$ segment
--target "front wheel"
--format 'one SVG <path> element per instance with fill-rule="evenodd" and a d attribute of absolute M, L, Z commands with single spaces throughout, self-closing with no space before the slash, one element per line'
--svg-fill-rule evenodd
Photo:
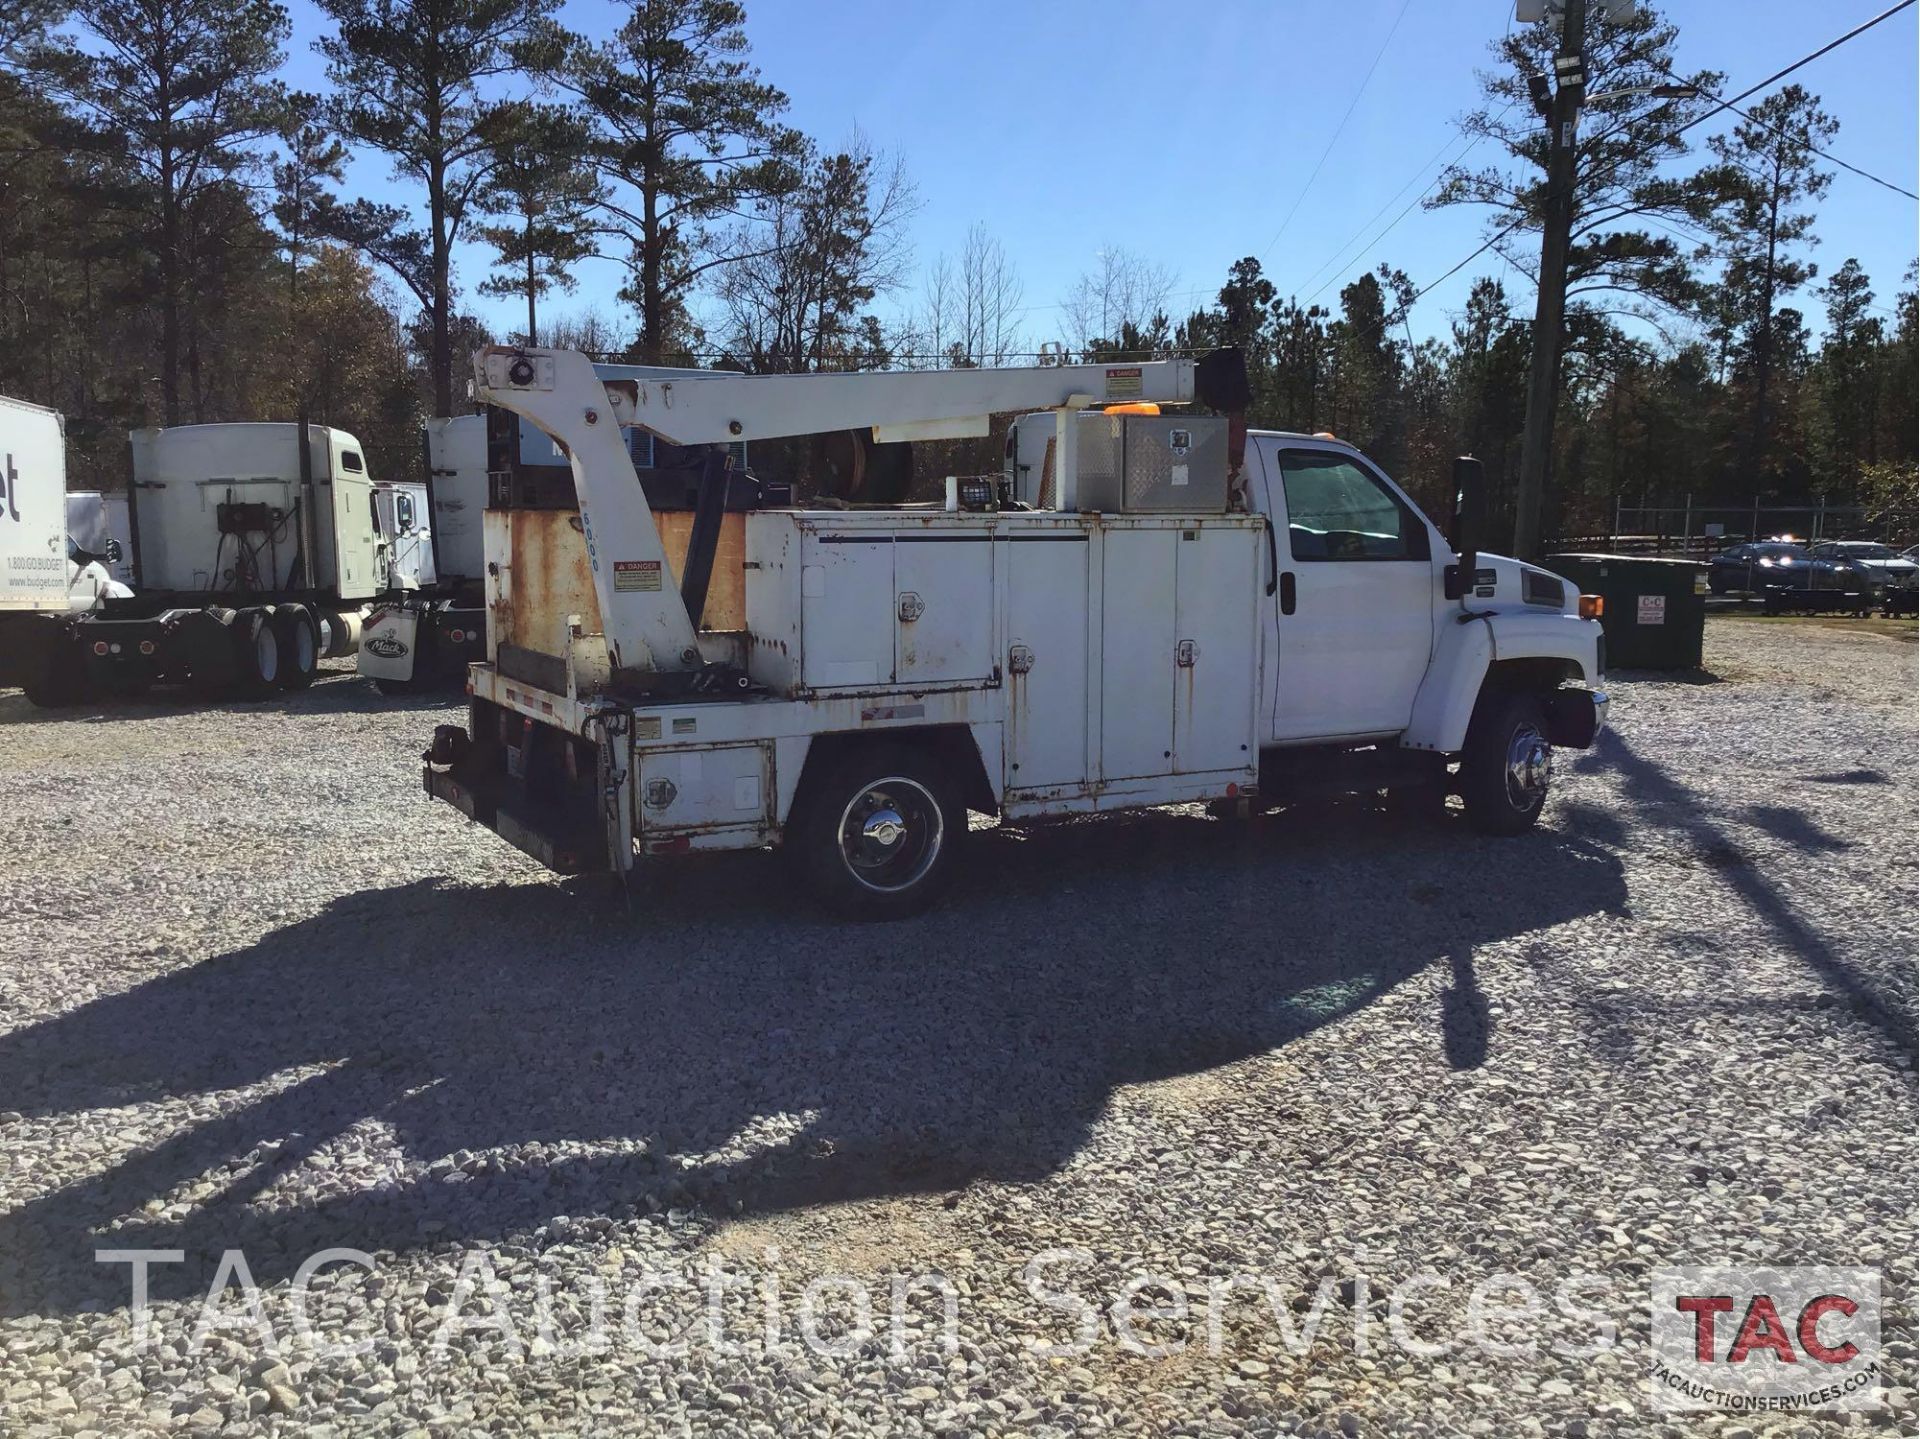
<path fill-rule="evenodd" d="M 1461 759 L 1460 788 L 1469 822 L 1486 834 L 1511 835 L 1523 832 L 1537 822 L 1551 783 L 1552 751 L 1546 735 L 1545 708 L 1539 695 L 1521 690 L 1490 689 L 1483 692 L 1469 727 Z"/>
<path fill-rule="evenodd" d="M 830 761 L 821 773 L 807 777 L 787 828 L 785 844 L 805 886 L 830 906 L 853 918 L 894 919 L 920 912 L 936 899 L 950 881 L 955 852 L 966 829 L 966 811 L 945 769 L 929 755 L 905 745 L 876 745 L 849 751 Z"/>

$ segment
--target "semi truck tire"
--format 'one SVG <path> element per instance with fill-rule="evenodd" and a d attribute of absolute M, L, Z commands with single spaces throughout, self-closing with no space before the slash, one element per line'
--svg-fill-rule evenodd
<path fill-rule="evenodd" d="M 280 668 L 278 683 L 281 689 L 288 691 L 306 690 L 314 682 L 320 650 L 318 631 L 313 615 L 302 605 L 291 604 L 277 607 L 272 618 L 279 652 Z"/>
<path fill-rule="evenodd" d="M 1496 835 L 1518 835 L 1534 825 L 1543 807 L 1551 780 L 1551 747 L 1548 743 L 1545 707 L 1540 695 L 1530 690 L 1505 688 L 1490 682 L 1483 690 L 1472 717 L 1461 756 L 1460 789 L 1469 821 L 1481 832 Z"/>
<path fill-rule="evenodd" d="M 278 636 L 270 612 L 262 608 L 247 608 L 236 613 L 231 629 L 234 645 L 238 689 L 245 698 L 264 698 L 278 688 L 282 668 Z"/>
<path fill-rule="evenodd" d="M 936 758 L 910 745 L 885 743 L 848 748 L 829 758 L 823 769 L 804 778 L 783 838 L 789 859 L 805 889 L 830 907 L 851 918 L 874 920 L 903 918 L 928 908 L 950 884 L 960 842 L 966 834 L 966 810 L 957 785 Z"/>

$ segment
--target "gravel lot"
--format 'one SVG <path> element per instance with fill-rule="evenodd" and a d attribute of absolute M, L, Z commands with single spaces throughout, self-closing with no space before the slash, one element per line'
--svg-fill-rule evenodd
<path fill-rule="evenodd" d="M 1540 830 L 1508 842 L 1347 805 L 1236 825 L 1187 810 L 977 838 L 950 903 L 907 925 L 842 927 L 790 898 L 770 857 L 718 857 L 660 867 L 628 907 L 599 880 L 561 882 L 419 793 L 417 755 L 445 704 L 386 702 L 345 672 L 287 703 L 195 711 L 185 700 L 50 717 L 0 693 L 8 846 L 0 925 L 0 1430 L 9 1433 L 916 1433 L 1755 1434 L 1914 1429 L 1916 650 L 1913 641 L 1807 623 L 1713 620 L 1707 682 L 1616 676 L 1616 732 L 1571 763 Z M 1762 1262 L 1866 1265 L 1883 1273 L 1888 1410 L 1839 1418 L 1660 1416 L 1647 1386 L 1648 1279 L 1665 1264 Z M 1529 1279 L 1546 1311 L 1482 1321 L 1507 1354 L 1470 1340 L 1469 1290 L 1505 1272 Z M 96 1249 L 182 1251 L 150 1271 L 149 1342 L 135 1338 L 128 1264 L 95 1262 Z M 232 1278 L 201 1345 L 192 1338 L 224 1250 L 241 1251 L 259 1307 Z M 1391 1338 L 1389 1293 L 1427 1268 L 1445 1283 L 1405 1294 L 1404 1331 L 1448 1350 L 1417 1355 Z M 1103 1312 L 1138 1274 L 1165 1278 L 1136 1302 L 1168 1311 L 1124 1330 Z M 896 1300 L 890 1283 L 929 1274 L 947 1283 L 958 1317 L 950 1347 L 934 1278 Z M 1280 1326 L 1306 1327 L 1323 1279 L 1331 1289 L 1313 1345 L 1291 1353 Z M 301 1304 L 302 1260 L 331 1247 L 373 1256 L 320 1268 Z"/>

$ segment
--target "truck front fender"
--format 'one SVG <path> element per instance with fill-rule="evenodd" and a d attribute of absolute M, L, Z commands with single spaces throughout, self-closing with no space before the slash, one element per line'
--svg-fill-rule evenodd
<path fill-rule="evenodd" d="M 1401 740 L 1402 747 L 1453 754 L 1462 748 L 1475 703 L 1492 667 L 1534 661 L 1544 687 L 1563 679 L 1591 685 L 1598 684 L 1598 624 L 1564 613 L 1523 613 L 1478 611 L 1472 618 L 1447 614 L 1426 676 L 1416 697 L 1409 725 Z"/>

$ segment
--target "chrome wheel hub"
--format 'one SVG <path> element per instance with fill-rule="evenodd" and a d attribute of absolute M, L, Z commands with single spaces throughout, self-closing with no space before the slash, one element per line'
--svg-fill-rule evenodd
<path fill-rule="evenodd" d="M 1510 740 L 1506 765 L 1506 782 L 1509 801 L 1518 810 L 1531 810 L 1544 798 L 1550 782 L 1552 766 L 1552 749 L 1539 729 L 1530 723 L 1516 727 Z"/>
<path fill-rule="evenodd" d="M 944 836 L 944 823 L 938 800 L 917 780 L 896 776 L 872 782 L 855 795 L 845 807 L 839 829 L 842 860 L 856 880 L 871 890 L 891 892 L 907 889 L 925 876 L 937 859 Z"/>
<path fill-rule="evenodd" d="M 906 821 L 892 809 L 882 808 L 868 815 L 863 824 L 861 834 L 862 848 L 869 859 L 885 859 L 906 839 L 908 831 Z"/>

